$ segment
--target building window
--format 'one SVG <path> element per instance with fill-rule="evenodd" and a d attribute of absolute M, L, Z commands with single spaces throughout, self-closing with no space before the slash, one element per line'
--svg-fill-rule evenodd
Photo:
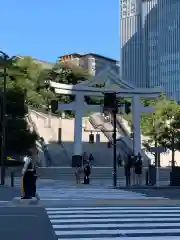
<path fill-rule="evenodd" d="M 131 5 L 130 10 L 131 14 L 135 14 L 136 12 L 136 4 L 133 2 L 131 2 Z"/>
<path fill-rule="evenodd" d="M 90 57 L 87 59 L 93 63 L 95 63 L 95 58 L 91 57 Z"/>
<path fill-rule="evenodd" d="M 126 18 L 128 15 L 128 11 L 127 0 L 123 0 L 122 2 L 121 0 L 121 18 Z"/>

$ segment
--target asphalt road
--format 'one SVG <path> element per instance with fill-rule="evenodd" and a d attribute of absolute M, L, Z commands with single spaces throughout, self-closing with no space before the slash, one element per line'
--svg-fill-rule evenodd
<path fill-rule="evenodd" d="M 0 239 L 3 240 L 10 240 L 14 239 L 23 240 L 57 240 L 57 237 L 55 235 L 49 220 L 48 219 L 47 215 L 44 209 L 39 207 L 0 207 Z"/>

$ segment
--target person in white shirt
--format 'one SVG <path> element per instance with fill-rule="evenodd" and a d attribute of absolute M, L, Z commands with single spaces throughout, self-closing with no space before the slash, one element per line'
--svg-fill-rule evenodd
<path fill-rule="evenodd" d="M 34 188 L 35 168 L 35 164 L 34 155 L 36 150 L 34 149 L 30 149 L 26 154 L 24 158 L 24 166 L 22 170 L 23 183 L 24 189 L 24 196 L 21 198 L 26 199 L 31 199 L 34 194 L 33 190 Z"/>

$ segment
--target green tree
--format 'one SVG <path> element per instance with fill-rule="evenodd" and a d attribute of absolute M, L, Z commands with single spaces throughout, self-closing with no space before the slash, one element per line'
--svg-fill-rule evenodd
<path fill-rule="evenodd" d="M 23 83 L 23 79 L 27 80 L 25 77 L 26 75 L 23 68 L 18 65 L 18 58 L 7 58 L 5 62 L 4 59 L 0 59 L 0 73 L 1 73 L 0 77 L 4 79 L 3 70 L 5 66 L 7 70 L 7 83 L 6 106 L 6 124 L 7 128 L 6 137 L 6 154 L 20 154 L 35 145 L 35 141 L 37 137 L 36 133 L 30 131 L 28 127 L 25 118 L 26 113 L 27 115 L 27 108 L 25 102 L 27 90 L 27 86 Z M 2 107 L 2 94 L 0 97 L 1 105 Z M 2 84 L 0 87 L 2 91 Z M 2 131 L 2 125 L 1 127 L 1 133 Z M 2 117 L 2 110 L 1 115 Z"/>
<path fill-rule="evenodd" d="M 38 79 L 42 70 L 42 66 L 40 64 L 34 63 L 32 58 L 30 57 L 25 57 L 18 60 L 17 64 L 22 74 L 22 77 L 20 77 L 16 78 L 15 83 L 15 85 L 19 87 L 26 92 L 26 101 L 28 105 L 36 106 L 40 106 L 44 104 L 44 100 L 42 94 L 38 92 L 39 83 Z"/>
<path fill-rule="evenodd" d="M 87 70 L 69 63 L 65 63 L 57 62 L 53 68 L 49 71 L 48 75 L 48 79 L 59 83 L 66 84 L 70 84 L 74 85 L 87 80 L 91 77 Z M 57 98 L 60 103 L 69 103 L 71 102 L 76 98 L 72 95 L 56 95 L 56 100 Z M 65 111 L 66 115 L 71 117 L 74 116 L 72 112 L 70 111 Z"/>
<path fill-rule="evenodd" d="M 172 151 L 172 160 L 171 158 L 172 167 L 176 166 L 175 165 L 175 151 L 180 150 L 180 109 L 179 105 L 173 102 L 172 102 L 165 108 L 164 109 L 164 113 L 163 117 L 167 120 L 166 121 L 161 130 L 158 137 L 158 140 L 161 145 L 166 147 Z M 165 115 L 166 117 L 166 118 L 164 117 Z"/>
<path fill-rule="evenodd" d="M 144 142 L 144 145 L 148 151 L 152 146 L 163 146 L 171 150 L 172 152 L 172 164 L 174 167 L 175 160 L 174 155 L 176 150 L 180 150 L 180 137 L 179 130 L 180 126 L 179 124 L 180 114 L 180 110 L 179 106 L 175 101 L 171 101 L 164 97 L 165 96 L 160 96 L 160 98 L 148 103 L 148 107 L 150 105 L 154 107 L 155 109 L 155 113 L 146 113 L 142 115 L 141 122 L 141 128 L 143 135 L 148 136 L 150 139 Z"/>
<path fill-rule="evenodd" d="M 54 81 L 55 80 L 57 82 L 66 84 L 70 84 L 74 85 L 79 83 L 83 81 L 85 81 L 91 78 L 91 76 L 87 70 L 81 67 L 74 65 L 70 63 L 65 63 L 57 62 L 53 68 L 51 72 L 51 75 Z"/>

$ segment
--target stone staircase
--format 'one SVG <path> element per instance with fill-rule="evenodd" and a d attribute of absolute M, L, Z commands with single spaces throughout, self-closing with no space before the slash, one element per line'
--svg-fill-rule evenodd
<path fill-rule="evenodd" d="M 71 164 L 71 159 L 67 156 L 66 152 L 62 146 L 58 142 L 58 128 L 55 132 L 54 129 L 52 127 L 48 127 L 47 125 L 48 121 L 47 115 L 45 115 L 42 113 L 37 112 L 33 110 L 31 110 L 30 113 L 32 119 L 36 126 L 38 130 L 39 135 L 44 138 L 45 144 L 47 146 L 48 152 L 50 156 L 51 161 L 51 165 L 56 166 L 70 166 Z"/>
<path fill-rule="evenodd" d="M 61 166 L 59 167 L 71 166 L 71 161 L 74 149 L 74 119 L 61 119 L 61 120 L 57 117 L 51 115 L 51 127 L 49 128 L 45 127 L 46 123 L 48 120 L 48 114 L 40 113 L 35 111 L 31 111 L 32 117 L 41 135 L 45 140 L 48 146 L 49 151 L 53 162 L 53 166 Z M 108 138 L 101 132 L 97 132 L 100 136 L 100 143 L 97 139 L 97 133 L 91 123 L 85 118 L 83 118 L 83 125 L 82 138 L 83 152 L 86 152 L 88 155 L 92 153 L 95 160 L 93 164 L 96 166 L 106 167 L 107 166 L 111 166 L 112 164 L 113 153 L 112 148 L 110 150 L 107 146 Z M 62 143 L 60 144 L 57 143 L 58 137 L 58 129 L 60 126 L 62 129 Z M 89 135 L 91 130 L 93 131 L 95 141 L 94 145 L 89 143 Z M 86 126 L 86 130 L 84 130 L 85 128 Z"/>
<path fill-rule="evenodd" d="M 67 167 L 41 167 L 37 169 L 40 176 L 40 179 L 50 179 L 55 180 L 70 181 L 74 181 L 75 179 L 75 168 Z M 113 175 L 112 174 L 112 167 L 92 167 L 91 170 L 91 178 L 97 180 L 112 180 Z M 171 169 L 169 168 L 160 168 L 160 173 L 159 171 L 160 178 L 160 182 L 163 183 L 168 183 Z M 124 169 L 124 167 L 117 168 L 117 179 L 123 181 L 124 179 Z M 147 168 L 143 168 L 142 178 L 144 183 L 145 183 L 145 174 L 147 170 Z M 20 176 L 20 172 L 16 171 L 15 176 Z M 83 172 L 82 175 L 83 177 Z"/>

